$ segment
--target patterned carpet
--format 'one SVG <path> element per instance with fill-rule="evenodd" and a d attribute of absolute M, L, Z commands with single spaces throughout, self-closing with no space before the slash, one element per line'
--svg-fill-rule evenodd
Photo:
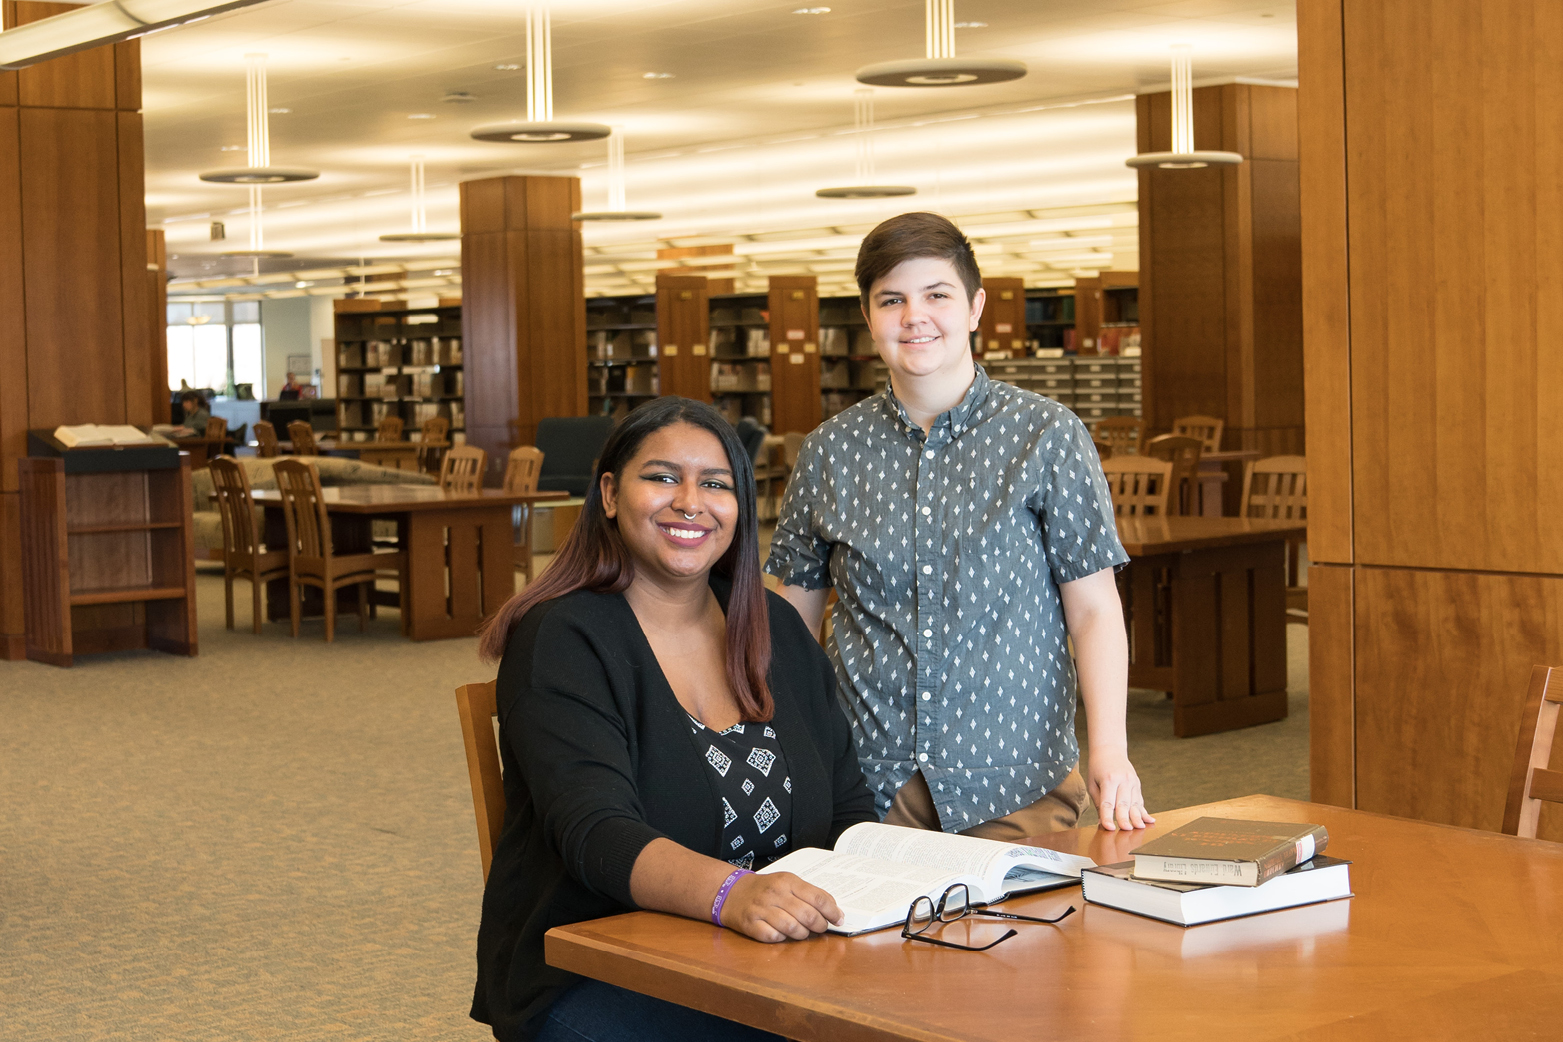
<path fill-rule="evenodd" d="M 471 639 L 415 644 L 400 639 L 395 611 L 385 612 L 365 635 L 347 618 L 334 646 L 325 646 L 318 620 L 296 642 L 278 624 L 253 637 L 242 584 L 237 633 L 224 631 L 220 577 L 198 577 L 201 655 L 194 660 L 141 652 L 92 657 L 68 671 L 30 663 L 0 663 L 0 1037 L 7 1042 L 363 1042 L 483 1039 L 486 1030 L 466 1019 L 481 882 L 473 818 L 452 694 L 455 684 L 485 678 Z M 1306 629 L 1292 625 L 1293 716 L 1279 724 L 1181 742 L 1170 737 L 1170 706 L 1158 693 L 1132 695 L 1131 748 L 1153 809 L 1257 792 L 1307 795 Z"/>

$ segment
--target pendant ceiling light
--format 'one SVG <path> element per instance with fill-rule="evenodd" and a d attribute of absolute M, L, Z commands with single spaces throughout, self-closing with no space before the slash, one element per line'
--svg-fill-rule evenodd
<path fill-rule="evenodd" d="M 269 115 L 267 91 L 266 54 L 250 54 L 245 56 L 247 65 L 247 111 L 248 167 L 211 171 L 198 175 L 202 181 L 254 185 L 312 180 L 320 176 L 318 171 L 298 168 L 274 167 L 270 165 L 269 130 Z"/>
<path fill-rule="evenodd" d="M 610 135 L 611 127 L 598 123 L 557 121 L 553 119 L 550 9 L 544 0 L 533 0 L 527 7 L 527 120 L 484 125 L 474 129 L 470 136 L 479 140 L 507 143 L 558 143 L 600 139 Z"/>
<path fill-rule="evenodd" d="M 582 221 L 631 221 L 660 219 L 663 215 L 657 212 L 645 211 L 631 211 L 626 209 L 625 167 L 623 137 L 623 127 L 614 126 L 608 138 L 608 209 L 603 211 L 585 211 L 572 214 L 572 219 Z"/>
<path fill-rule="evenodd" d="M 873 185 L 875 174 L 873 90 L 869 87 L 854 91 L 854 105 L 857 184 L 852 186 L 823 188 L 816 191 L 816 197 L 838 199 L 880 198 L 912 195 L 916 193 L 915 187 L 898 185 Z"/>
<path fill-rule="evenodd" d="M 949 87 L 994 83 L 1017 79 L 1026 75 L 1027 67 L 1022 61 L 1005 59 L 955 58 L 954 0 L 926 0 L 926 58 L 873 64 L 859 69 L 855 74 L 857 81 L 876 86 L 931 87 Z"/>
<path fill-rule="evenodd" d="M 1190 49 L 1188 45 L 1177 45 L 1172 48 L 1171 71 L 1172 78 L 1171 101 L 1171 151 L 1139 154 L 1126 160 L 1126 165 L 1132 168 L 1187 169 L 1240 164 L 1243 160 L 1242 154 L 1226 151 L 1195 151 L 1192 111 L 1192 83 Z"/>
<path fill-rule="evenodd" d="M 254 260 L 253 273 L 259 275 L 259 259 L 288 258 L 293 256 L 291 252 L 272 250 L 267 250 L 264 245 L 262 186 L 255 184 L 249 186 L 249 196 L 250 236 L 248 249 L 222 252 L 221 256 L 227 258 L 250 258 Z"/>
<path fill-rule="evenodd" d="M 411 231 L 381 235 L 379 239 L 384 242 L 419 242 L 456 240 L 461 238 L 460 233 L 448 232 L 431 232 L 427 230 L 425 202 L 425 187 L 424 156 L 416 155 L 410 159 L 411 222 Z"/>

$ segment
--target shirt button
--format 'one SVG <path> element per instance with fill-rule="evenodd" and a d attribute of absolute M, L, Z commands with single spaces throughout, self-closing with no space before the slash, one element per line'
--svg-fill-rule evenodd
<path fill-rule="evenodd" d="M 932 570 L 931 565 L 924 565 L 922 570 L 925 575 L 931 574 Z"/>
<path fill-rule="evenodd" d="M 925 457 L 930 460 L 935 457 L 935 453 L 931 450 L 927 450 L 925 453 Z"/>
<path fill-rule="evenodd" d="M 929 756 L 925 753 L 920 753 L 918 758 L 920 762 L 927 762 Z"/>
<path fill-rule="evenodd" d="M 931 508 L 925 505 L 922 509 L 922 513 L 926 516 L 931 515 Z"/>
<path fill-rule="evenodd" d="M 926 637 L 930 637 L 933 635 L 931 629 L 925 629 L 922 634 Z"/>
<path fill-rule="evenodd" d="M 931 693 L 924 691 L 921 696 L 924 701 L 928 701 L 931 700 Z"/>

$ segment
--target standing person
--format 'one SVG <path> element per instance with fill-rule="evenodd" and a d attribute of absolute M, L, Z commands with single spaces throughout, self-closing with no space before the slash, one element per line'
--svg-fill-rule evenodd
<path fill-rule="evenodd" d="M 547 966 L 543 938 L 548 928 L 645 908 L 706 920 L 766 943 L 806 938 L 842 916 L 831 895 L 792 874 L 752 872 L 800 846 L 831 847 L 845 829 L 875 814 L 837 698 L 831 665 L 793 611 L 763 589 L 752 465 L 730 424 L 709 404 L 668 396 L 642 406 L 617 423 L 600 455 L 581 515 L 550 567 L 488 622 L 480 646 L 487 660 L 500 659 L 496 690 L 507 813 L 484 893 L 473 1017 L 490 1025 L 500 1042 L 736 1042 L 780 1037 Z"/>
<path fill-rule="evenodd" d="M 1126 743 L 1127 640 L 1113 570 L 1126 561 L 1096 451 L 1079 418 L 1048 398 L 990 380 L 969 349 L 986 298 L 971 245 L 951 221 L 931 213 L 908 213 L 879 224 L 862 242 L 855 269 L 865 318 L 891 379 L 886 390 L 835 416 L 807 437 L 785 495 L 767 567 L 812 631 L 818 634 L 830 586 L 839 593 L 829 651 L 865 773 L 885 822 L 1008 840 L 1074 826 L 1090 794 L 1106 830 L 1151 824 Z M 1074 727 L 1077 672 L 1089 732 L 1089 779 L 1082 779 Z"/>

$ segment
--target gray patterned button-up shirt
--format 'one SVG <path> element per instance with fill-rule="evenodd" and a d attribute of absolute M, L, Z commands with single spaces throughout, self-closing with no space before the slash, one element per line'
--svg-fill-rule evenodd
<path fill-rule="evenodd" d="M 864 771 L 882 817 L 915 770 L 923 771 L 945 831 L 959 831 L 1025 807 L 1062 782 L 1080 758 L 1073 728 L 1076 682 L 1058 586 L 1128 561 L 1117 535 L 1111 501 L 1091 439 L 1076 415 L 1049 399 L 988 378 L 981 366 L 963 402 L 937 418 L 925 437 L 889 389 L 835 416 L 807 437 L 788 485 L 766 570 L 791 586 L 838 589 L 830 654 Z"/>

